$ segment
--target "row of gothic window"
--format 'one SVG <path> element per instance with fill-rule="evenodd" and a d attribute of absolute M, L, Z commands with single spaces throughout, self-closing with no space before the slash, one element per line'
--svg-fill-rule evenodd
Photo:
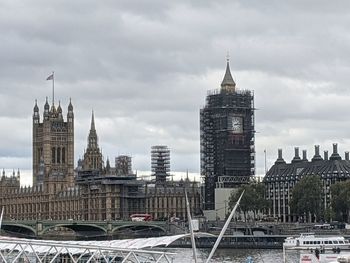
<path fill-rule="evenodd" d="M 52 164 L 65 164 L 66 162 L 66 151 L 65 147 L 52 147 L 51 149 L 52 155 L 51 153 L 52 161 L 51 159 Z"/>

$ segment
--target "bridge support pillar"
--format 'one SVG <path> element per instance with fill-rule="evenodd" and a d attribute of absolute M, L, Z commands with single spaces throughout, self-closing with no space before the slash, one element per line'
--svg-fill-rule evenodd
<path fill-rule="evenodd" d="M 42 222 L 37 221 L 36 224 L 36 236 L 41 236 L 43 230 L 43 226 Z"/>
<path fill-rule="evenodd" d="M 106 233 L 109 235 L 112 234 L 112 223 L 111 222 L 107 222 L 107 223 L 106 231 L 107 229 Z"/>

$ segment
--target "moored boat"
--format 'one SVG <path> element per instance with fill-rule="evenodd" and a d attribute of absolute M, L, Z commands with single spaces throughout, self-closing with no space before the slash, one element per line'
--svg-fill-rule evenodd
<path fill-rule="evenodd" d="M 333 250 L 334 252 L 338 252 L 344 250 L 350 250 L 350 244 L 348 240 L 341 236 L 317 236 L 313 233 L 303 233 L 298 237 L 290 237 L 286 238 L 284 244 L 283 242 L 283 247 L 287 249 L 289 248 L 294 249 L 312 249 L 329 250 Z"/>
<path fill-rule="evenodd" d="M 329 253 L 325 252 L 327 253 L 319 253 L 321 254 L 313 253 L 301 253 L 300 255 L 300 259 L 299 263 L 346 263 L 350 262 L 350 254 L 347 252 L 340 252 L 340 254 L 336 253 Z"/>

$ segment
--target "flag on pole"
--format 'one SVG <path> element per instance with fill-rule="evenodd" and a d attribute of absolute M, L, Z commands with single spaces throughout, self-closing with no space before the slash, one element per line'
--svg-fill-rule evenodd
<path fill-rule="evenodd" d="M 46 80 L 53 80 L 54 74 L 53 72 L 52 74 L 48 76 Z"/>

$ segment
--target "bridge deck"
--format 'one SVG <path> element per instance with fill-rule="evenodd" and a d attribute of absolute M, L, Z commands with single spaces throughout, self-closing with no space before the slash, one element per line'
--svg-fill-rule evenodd
<path fill-rule="evenodd" d="M 28 262 L 55 262 L 59 260 L 76 263 L 81 262 L 104 262 L 108 263 L 113 262 L 150 262 L 171 263 L 175 254 L 162 251 L 135 249 L 120 248 L 110 245 L 114 242 L 109 242 L 110 244 L 101 243 L 102 245 L 95 241 L 90 243 L 46 241 L 40 240 L 34 240 L 0 237 L 0 262 L 17 262 L 22 259 Z M 173 239 L 169 239 L 168 242 L 172 242 L 175 237 Z"/>

